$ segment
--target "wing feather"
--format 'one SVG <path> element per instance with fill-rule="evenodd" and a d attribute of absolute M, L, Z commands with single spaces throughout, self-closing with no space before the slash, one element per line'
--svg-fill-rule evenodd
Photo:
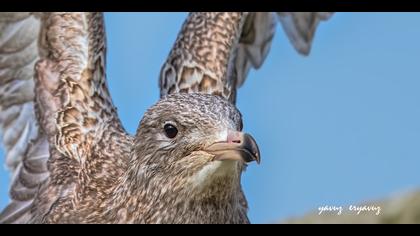
<path fill-rule="evenodd" d="M 37 107 L 39 111 L 39 118 L 41 125 L 57 149 L 64 155 L 75 159 L 81 163 L 98 141 L 105 129 L 105 125 L 111 124 L 117 128 L 123 129 L 117 114 L 117 110 L 113 104 L 107 85 L 105 74 L 105 63 L 106 46 L 103 16 L 101 13 L 52 13 L 44 15 L 40 43 L 40 49 L 43 60 L 37 63 L 36 69 L 36 83 Z"/>
<path fill-rule="evenodd" d="M 37 36 L 40 25 L 39 21 L 28 13 L 0 13 L 0 28 L 1 32 L 0 37 L 0 128 L 2 136 L 3 145 L 5 149 L 7 166 L 13 172 L 22 160 L 28 143 L 37 133 L 36 121 L 33 106 L 34 93 L 33 72 L 33 67 L 35 62 L 38 58 L 37 41 Z"/>
<path fill-rule="evenodd" d="M 194 12 L 188 16 L 168 57 L 160 73 L 160 82 L 161 96 L 176 92 L 200 92 L 220 95 L 235 103 L 236 97 L 236 89 L 244 83 L 251 68 L 257 69 L 262 66 L 270 50 L 276 27 L 276 21 L 280 21 L 291 43 L 299 53 L 305 55 L 309 53 L 318 23 L 330 18 L 333 13 L 327 12 L 276 12 L 222 13 L 214 12 L 210 13 Z"/>
<path fill-rule="evenodd" d="M 105 75 L 105 31 L 102 13 L 38 13 L 34 15 L 27 13 L 0 13 L 0 20 L 0 101 L 0 122 L 8 165 L 12 171 L 12 180 L 10 195 L 12 201 L 0 215 L 0 223 L 25 223 L 34 216 L 33 203 L 39 193 L 40 186 L 48 180 L 51 173 L 56 174 L 54 170 L 69 173 L 68 169 L 64 170 L 54 165 L 54 156 L 63 155 L 81 163 L 84 154 L 94 147 L 107 125 L 123 130 L 108 90 Z M 52 147 L 57 148 L 61 153 L 51 152 Z M 69 167 L 76 162 L 70 161 Z M 37 80 L 33 79 L 35 72 Z"/>
<path fill-rule="evenodd" d="M 274 37 L 277 18 L 280 22 L 289 40 L 298 53 L 305 55 L 309 54 L 318 24 L 322 21 L 328 20 L 334 14 L 330 12 L 279 12 L 275 13 L 269 12 L 252 12 L 247 15 L 241 36 L 232 56 L 232 62 L 230 65 L 232 72 L 229 79 L 235 82 L 237 89 L 244 83 L 251 68 L 257 69 L 261 67 L 269 52 Z"/>
<path fill-rule="evenodd" d="M 40 132 L 34 109 L 34 64 L 39 59 L 38 48 L 38 36 L 41 24 L 39 20 L 28 12 L 18 13 L 0 13 L 0 124 L 2 139 L 6 157 L 6 164 L 11 173 L 10 197 L 12 201 L 0 215 L 0 223 L 25 223 L 31 216 L 29 210 L 37 191 L 38 187 L 49 175 L 46 164 L 49 157 L 48 144 L 44 135 Z"/>
<path fill-rule="evenodd" d="M 328 20 L 332 16 L 333 12 L 277 12 L 278 17 L 290 41 L 296 50 L 300 53 L 304 55 L 308 55 L 309 54 L 318 24 L 322 21 Z"/>
<path fill-rule="evenodd" d="M 161 97 L 172 93 L 183 92 L 187 93 L 198 92 L 219 95 L 234 102 L 236 94 L 236 90 L 234 84 L 228 78 L 230 58 L 234 46 L 237 42 L 246 14 L 237 12 L 194 12 L 189 14 L 165 63 L 162 68 L 160 75 L 160 84 Z"/>
<path fill-rule="evenodd" d="M 240 87 L 244 82 L 251 68 L 259 69 L 268 55 L 275 32 L 276 20 L 274 14 L 270 12 L 251 12 L 247 17 L 244 24 L 239 41 L 233 54 L 232 66 L 234 66 L 235 74 L 231 76 L 231 79 L 235 81 L 236 87 Z"/>

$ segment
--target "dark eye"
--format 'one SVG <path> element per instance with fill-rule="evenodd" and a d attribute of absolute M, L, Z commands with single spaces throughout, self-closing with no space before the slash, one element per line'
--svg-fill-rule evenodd
<path fill-rule="evenodd" d="M 173 138 L 177 135 L 178 131 L 178 130 L 174 125 L 170 124 L 165 124 L 164 129 L 165 133 L 167 137 L 172 139 Z"/>

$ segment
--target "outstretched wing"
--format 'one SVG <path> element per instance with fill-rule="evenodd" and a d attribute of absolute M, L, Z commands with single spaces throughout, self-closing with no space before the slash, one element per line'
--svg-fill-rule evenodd
<path fill-rule="evenodd" d="M 228 74 L 229 70 L 228 66 L 232 50 L 236 44 L 245 18 L 244 17 L 245 13 L 235 12 L 194 12 L 189 14 L 183 25 L 175 43 L 166 61 L 161 70 L 159 82 L 161 94 L 161 97 L 172 93 L 183 92 L 187 93 L 198 92 L 219 95 L 228 99 L 234 102 L 236 89 L 234 83 L 228 79 Z"/>
<path fill-rule="evenodd" d="M 107 85 L 105 73 L 106 46 L 104 22 L 102 13 L 48 13 L 43 16 L 43 25 L 40 37 L 40 52 L 42 59 L 36 66 L 36 107 L 41 111 L 38 117 L 42 127 L 56 147 L 62 154 L 82 162 L 101 137 L 106 125 L 110 124 L 119 129 L 123 128 L 117 114 L 117 110 L 113 104 Z"/>
<path fill-rule="evenodd" d="M 6 158 L 6 164 L 11 173 L 10 197 L 12 201 L 0 216 L 0 223 L 12 222 L 19 223 L 26 222 L 29 216 L 28 210 L 35 196 L 38 187 L 48 176 L 46 163 L 49 156 L 48 144 L 45 136 L 40 132 L 34 109 L 34 64 L 39 59 L 38 50 L 38 35 L 40 28 L 40 20 L 25 11 L 20 13 L 0 13 L 0 128 Z"/>
<path fill-rule="evenodd" d="M 0 13 L 0 116 L 0 125 L 2 133 L 2 139 L 6 154 L 6 163 L 8 168 L 14 173 L 22 159 L 28 143 L 32 139 L 37 135 L 37 129 L 36 120 L 33 108 L 34 91 L 33 70 L 34 65 L 38 58 L 37 37 L 39 30 L 40 22 L 28 13 Z"/>
<path fill-rule="evenodd" d="M 240 87 L 246 79 L 248 73 L 251 68 L 259 69 L 270 51 L 271 44 L 274 37 L 277 18 L 281 23 L 286 34 L 294 48 L 302 55 L 308 55 L 310 51 L 317 27 L 320 22 L 329 19 L 333 13 L 329 12 L 279 12 L 275 13 L 269 12 L 253 12 L 248 14 L 247 18 L 244 25 L 240 39 L 234 54 L 233 65 L 235 72 L 232 79 L 236 81 L 236 86 Z"/>
<path fill-rule="evenodd" d="M 280 21 L 289 39 L 298 52 L 305 55 L 309 53 L 317 25 L 323 20 L 327 20 L 333 13 L 323 12 L 295 12 L 291 13 L 283 12 L 252 12 L 248 13 L 230 12 L 195 12 L 189 14 L 167 59 L 161 70 L 160 77 L 160 86 L 161 96 L 176 92 L 199 92 L 220 95 L 235 103 L 236 97 L 236 89 L 242 85 L 245 80 L 250 69 L 254 68 L 258 69 L 263 63 L 269 52 L 275 32 L 277 17 Z"/>
<path fill-rule="evenodd" d="M 68 169 L 62 169 L 58 166 L 51 166 L 54 161 L 54 157 L 63 156 L 80 166 L 83 163 L 87 154 L 92 148 L 96 148 L 96 144 L 104 129 L 103 124 L 111 124 L 118 129 L 123 129 L 107 88 L 105 76 L 105 33 L 102 13 L 43 13 L 36 15 L 41 19 L 40 34 L 24 29 L 23 35 L 31 34 L 38 48 L 40 60 L 36 65 L 36 80 L 32 79 L 35 60 L 30 66 L 28 80 L 32 87 L 28 89 L 32 94 L 29 100 L 32 119 L 36 117 L 35 125 L 38 129 L 33 139 L 23 152 L 22 161 L 17 161 L 17 167 L 13 183 L 10 190 L 12 202 L 0 215 L 0 223 L 18 223 L 27 222 L 32 216 L 31 208 L 38 191 L 40 185 L 48 179 L 50 172 L 54 175 L 56 170 L 68 174 L 73 172 L 71 164 L 65 165 Z M 50 156 L 51 146 L 60 152 Z M 10 69 L 19 75 L 21 69 Z M 35 19 L 31 14 L 26 14 L 29 19 Z M 8 40 L 13 43 L 21 37 Z M 4 19 L 9 19 L 11 15 L 4 15 Z M 15 60 L 8 66 L 13 68 Z M 60 183 L 65 187 L 66 180 Z M 17 80 L 12 76 L 10 80 Z M 9 96 L 4 99 L 10 100 Z"/>

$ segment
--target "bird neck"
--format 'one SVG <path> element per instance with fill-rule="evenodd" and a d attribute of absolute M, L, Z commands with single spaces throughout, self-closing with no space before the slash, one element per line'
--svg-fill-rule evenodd
<path fill-rule="evenodd" d="M 238 175 L 230 179 L 222 178 L 216 179 L 210 184 L 201 189 L 196 189 L 189 186 L 180 185 L 170 178 L 164 179 L 158 178 L 154 179 L 145 173 L 139 173 L 137 167 L 132 166 L 120 185 L 116 190 L 116 196 L 113 200 L 118 203 L 114 207 L 111 221 L 115 222 L 146 223 L 249 223 L 247 216 L 247 205 L 240 184 Z"/>

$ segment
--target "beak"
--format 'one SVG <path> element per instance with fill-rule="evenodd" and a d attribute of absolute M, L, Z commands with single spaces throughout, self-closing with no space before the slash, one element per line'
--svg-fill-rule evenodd
<path fill-rule="evenodd" d="M 259 165 L 260 161 L 260 152 L 257 144 L 253 137 L 249 134 L 236 131 L 228 130 L 227 141 L 218 142 L 211 144 L 205 151 L 211 154 L 215 155 L 214 160 L 238 160 L 243 161 L 246 163 L 256 161 Z"/>

